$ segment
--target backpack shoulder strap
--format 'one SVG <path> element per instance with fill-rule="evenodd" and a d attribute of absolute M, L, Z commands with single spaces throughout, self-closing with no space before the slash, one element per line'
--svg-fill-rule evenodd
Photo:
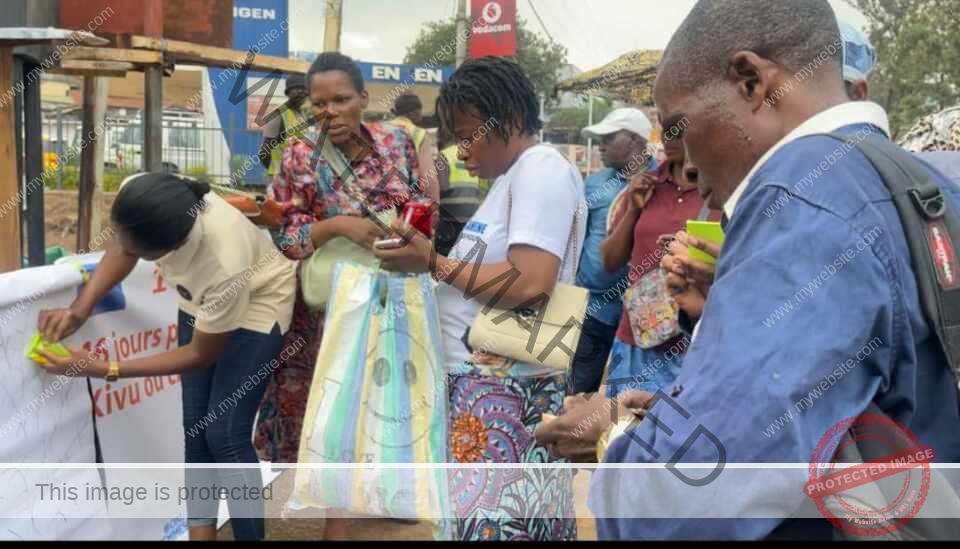
<path fill-rule="evenodd" d="M 859 141 L 837 133 L 827 135 L 861 151 L 877 170 L 890 193 L 901 220 L 910 251 L 923 311 L 938 339 L 956 382 L 960 385 L 960 266 L 956 244 L 960 242 L 960 218 L 917 158 L 889 141 L 872 135 Z"/>

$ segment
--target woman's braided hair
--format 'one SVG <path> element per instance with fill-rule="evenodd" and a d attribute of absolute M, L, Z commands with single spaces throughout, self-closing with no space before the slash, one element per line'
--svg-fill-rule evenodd
<path fill-rule="evenodd" d="M 532 135 L 541 129 L 539 102 L 531 82 L 517 63 L 507 58 L 488 56 L 470 60 L 461 65 L 441 88 L 436 104 L 436 110 L 442 128 L 452 133 L 455 113 L 473 113 L 484 120 L 494 120 L 497 132 L 506 144 L 514 129 L 525 135 Z"/>

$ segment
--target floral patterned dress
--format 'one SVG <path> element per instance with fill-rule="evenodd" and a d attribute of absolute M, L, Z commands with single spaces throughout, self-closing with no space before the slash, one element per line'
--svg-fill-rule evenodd
<path fill-rule="evenodd" d="M 545 414 L 560 415 L 566 393 L 565 375 L 516 377 L 482 366 L 466 364 L 448 375 L 450 411 L 450 461 L 457 463 L 514 463 L 516 467 L 497 469 L 475 469 L 465 466 L 449 470 L 449 489 L 454 520 L 439 521 L 433 535 L 439 540 L 478 541 L 576 541 L 577 535 L 571 469 L 548 469 L 524 464 L 564 463 L 568 460 L 559 458 L 534 439 L 534 432 Z"/>
<path fill-rule="evenodd" d="M 319 152 L 320 140 L 319 127 L 309 128 L 304 138 L 289 138 L 280 171 L 275 177 L 268 192 L 269 197 L 281 205 L 285 213 L 283 226 L 274 235 L 277 244 L 288 258 L 299 261 L 309 258 L 315 250 L 310 236 L 310 224 L 340 215 L 361 216 L 361 202 L 342 190 L 343 182 Z M 290 331 L 285 335 L 283 349 L 299 349 L 274 371 L 261 404 L 255 438 L 255 446 L 261 460 L 277 463 L 296 463 L 298 455 L 300 436 L 311 382 L 322 336 L 322 313 L 311 313 L 304 302 L 299 284 Z M 365 157 L 351 164 L 355 175 L 351 188 L 366 198 L 374 211 L 401 206 L 412 197 L 421 193 L 418 159 L 411 137 L 403 129 L 384 124 L 361 124 L 362 139 L 371 146 Z"/>

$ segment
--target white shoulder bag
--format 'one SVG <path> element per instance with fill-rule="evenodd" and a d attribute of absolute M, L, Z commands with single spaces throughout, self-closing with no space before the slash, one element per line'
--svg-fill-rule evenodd
<path fill-rule="evenodd" d="M 586 289 L 558 282 L 546 304 L 538 310 L 521 308 L 507 309 L 496 308 L 480 311 L 469 330 L 468 343 L 472 349 L 482 348 L 494 355 L 501 356 L 521 362 L 546 366 L 561 371 L 567 371 L 572 367 L 574 352 L 568 353 L 563 348 L 575 350 L 578 344 L 586 314 L 589 293 Z M 570 238 L 564 260 L 568 260 L 571 249 L 575 260 L 578 256 L 577 230 L 579 225 L 579 212 L 575 212 L 571 228 Z M 512 210 L 512 192 L 508 188 L 508 221 Z"/>

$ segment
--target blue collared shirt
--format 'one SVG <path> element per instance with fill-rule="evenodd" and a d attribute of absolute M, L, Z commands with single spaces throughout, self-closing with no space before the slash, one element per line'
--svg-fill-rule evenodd
<path fill-rule="evenodd" d="M 617 326 L 622 312 L 622 299 L 618 296 L 610 298 L 609 290 L 625 285 L 630 266 L 625 266 L 618 272 L 611 274 L 604 271 L 601 247 L 607 235 L 607 220 L 609 208 L 615 198 L 628 183 L 628 179 L 612 168 L 606 168 L 590 176 L 585 182 L 585 190 L 588 213 L 587 231 L 576 281 L 577 285 L 591 291 L 587 310 L 590 317 L 609 326 Z"/>
<path fill-rule="evenodd" d="M 960 186 L 960 152 L 954 151 L 938 151 L 934 152 L 917 153 L 916 156 L 929 164 L 946 176 L 956 184 Z"/>
<path fill-rule="evenodd" d="M 823 170 L 817 167 L 843 144 L 824 136 L 807 136 L 786 144 L 756 171 L 737 202 L 726 230 L 726 240 L 703 316 L 676 383 L 683 389 L 675 399 L 683 414 L 662 400 L 651 409 L 661 427 L 646 419 L 632 432 L 659 457 L 626 435 L 612 440 L 604 460 L 611 463 L 719 463 L 721 450 L 698 429 L 711 433 L 722 446 L 727 463 L 809 463 L 820 440 L 839 421 L 860 415 L 873 399 L 887 415 L 911 429 L 921 444 L 933 446 L 937 462 L 960 462 L 960 417 L 957 388 L 924 317 L 901 221 L 882 180 L 862 154 L 851 150 Z M 643 485 L 630 485 L 616 469 L 598 469 L 591 482 L 590 507 L 596 515 L 609 517 L 618 506 L 641 518 L 598 518 L 600 539 L 764 539 L 781 523 L 781 518 L 705 519 L 721 505 L 727 517 L 747 517 L 750 511 L 764 510 L 760 517 L 786 516 L 810 501 L 801 491 L 808 475 L 807 467 L 766 471 L 725 468 L 711 485 L 693 489 L 670 474 L 646 475 Z M 960 212 L 960 189 L 931 169 L 932 176 L 956 209 Z M 851 136 L 866 128 L 881 133 L 865 123 L 841 127 L 840 132 Z M 746 480 L 719 494 L 725 477 Z M 661 519 L 667 506 L 682 511 Z M 681 448 L 690 436 L 692 442 L 683 453 Z"/>

